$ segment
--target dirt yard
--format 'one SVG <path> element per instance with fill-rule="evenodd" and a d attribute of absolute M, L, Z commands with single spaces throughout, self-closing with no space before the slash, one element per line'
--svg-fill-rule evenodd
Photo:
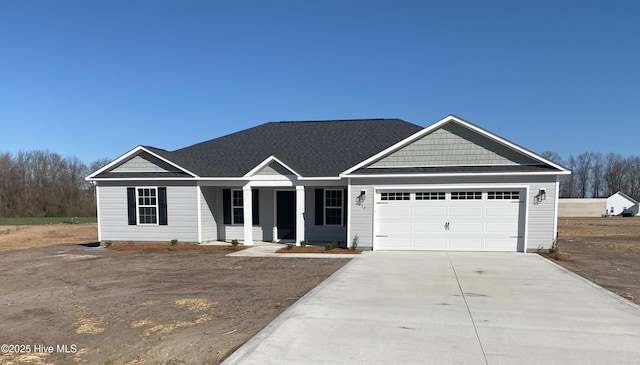
<path fill-rule="evenodd" d="M 555 261 L 560 265 L 602 286 L 635 303 L 640 304 L 640 218 L 631 218 L 613 217 L 611 218 L 560 218 L 558 222 L 559 237 L 558 244 L 560 251 L 568 256 L 568 261 Z"/>
<path fill-rule="evenodd" d="M 95 241 L 95 224 L 91 234 L 84 232 L 87 227 L 62 225 L 12 228 L 0 225 L 1 238 L 0 247 L 4 251 L 0 257 L 0 344 L 17 345 L 10 348 L 14 353 L 0 354 L 0 364 L 217 364 L 259 331 L 291 304 L 346 263 L 348 259 L 261 258 L 226 257 L 225 251 L 189 251 L 167 252 L 143 251 L 120 251 L 77 245 L 61 245 L 62 242 Z M 30 230 L 36 231 L 29 242 L 6 240 L 15 233 L 21 238 Z M 84 238 L 61 237 L 68 229 L 81 231 Z M 38 242 L 52 242 L 54 246 L 17 250 L 16 247 L 38 246 Z"/>
<path fill-rule="evenodd" d="M 0 344 L 15 345 L 10 348 L 14 353 L 0 354 L 0 365 L 27 364 L 217 364 L 255 334 L 295 301 L 346 263 L 348 259 L 260 258 L 225 257 L 226 251 L 120 251 L 77 245 L 97 241 L 96 224 L 60 224 L 36 226 L 0 226 L 0 295 Z M 559 249 L 570 261 L 556 261 L 561 265 L 640 305 L 640 218 L 559 219 Z"/>

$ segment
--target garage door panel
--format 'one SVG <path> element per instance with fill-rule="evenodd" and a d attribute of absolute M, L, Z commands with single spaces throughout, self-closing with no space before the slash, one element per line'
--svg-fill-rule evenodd
<path fill-rule="evenodd" d="M 380 225 L 380 232 L 386 235 L 388 234 L 392 234 L 404 232 L 409 233 L 412 231 L 412 226 L 411 222 L 382 222 Z"/>
<path fill-rule="evenodd" d="M 515 235 L 518 233 L 518 224 L 511 224 L 503 222 L 485 222 L 485 233 L 489 234 L 494 233 L 501 233 Z"/>
<path fill-rule="evenodd" d="M 484 224 L 481 220 L 477 222 L 451 222 L 449 227 L 449 231 L 450 235 L 454 236 L 461 233 L 464 234 L 471 233 L 481 235 L 484 229 Z"/>
<path fill-rule="evenodd" d="M 447 232 L 445 232 L 445 223 L 443 220 L 442 222 L 422 223 L 414 224 L 413 232 L 418 233 L 435 234 L 439 233 L 443 234 Z"/>
<path fill-rule="evenodd" d="M 464 236 L 460 236 L 456 237 L 449 237 L 449 249 L 454 250 L 477 251 L 482 250 L 483 239 L 478 237 Z"/>
<path fill-rule="evenodd" d="M 420 250 L 447 250 L 447 240 L 445 236 L 435 237 L 432 236 L 427 238 L 421 238 L 415 237 L 413 243 L 413 248 Z"/>
<path fill-rule="evenodd" d="M 515 215 L 516 217 L 519 211 L 519 206 L 515 204 L 506 204 L 499 206 L 487 206 L 485 211 L 485 215 L 487 218 L 494 217 L 500 218 L 503 217 L 511 218 Z"/>
<path fill-rule="evenodd" d="M 513 251 L 517 250 L 517 237 L 505 237 L 503 238 L 487 238 L 485 241 L 485 249 L 489 250 L 502 251 Z"/>
<path fill-rule="evenodd" d="M 414 213 L 414 217 L 432 218 L 435 217 L 447 217 L 447 206 L 416 206 L 413 211 Z"/>
<path fill-rule="evenodd" d="M 411 238 L 407 237 L 377 237 L 378 243 L 381 249 L 404 250 L 412 250 L 411 243 Z"/>
<path fill-rule="evenodd" d="M 469 206 L 453 206 L 450 208 L 449 215 L 452 217 L 483 217 L 483 207 L 472 206 L 469 203 Z"/>

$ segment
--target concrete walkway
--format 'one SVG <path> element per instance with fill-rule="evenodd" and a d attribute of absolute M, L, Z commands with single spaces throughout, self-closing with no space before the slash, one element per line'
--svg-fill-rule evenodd
<path fill-rule="evenodd" d="M 263 242 L 260 243 L 240 251 L 236 251 L 226 256 L 247 257 L 270 257 L 293 258 L 337 258 L 355 259 L 359 258 L 362 254 L 341 254 L 319 253 L 275 253 L 278 249 L 286 247 L 287 245 Z"/>
<path fill-rule="evenodd" d="M 385 252 L 364 252 L 360 259 L 352 261 L 301 299 L 227 359 L 224 364 L 555 364 L 640 364 L 640 307 L 629 302 L 534 254 L 506 253 Z"/>

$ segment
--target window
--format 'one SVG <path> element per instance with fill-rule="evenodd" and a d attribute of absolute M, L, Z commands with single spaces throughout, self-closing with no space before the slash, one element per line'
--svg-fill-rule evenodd
<path fill-rule="evenodd" d="M 518 191 L 489 191 L 488 194 L 487 198 L 490 200 L 518 200 L 520 199 Z"/>
<path fill-rule="evenodd" d="M 410 200 L 410 193 L 406 192 L 390 192 L 386 193 L 381 193 L 381 200 L 385 201 L 400 200 Z"/>
<path fill-rule="evenodd" d="M 139 188 L 131 187 L 127 189 L 128 221 L 128 225 L 143 225 L 150 224 L 167 225 L 167 194 L 166 187 L 149 187 Z"/>
<path fill-rule="evenodd" d="M 239 189 L 234 190 L 230 189 L 222 189 L 223 215 L 223 224 L 228 225 L 237 225 L 244 224 L 244 191 Z M 259 213 L 260 209 L 259 204 L 259 189 L 251 189 L 252 197 L 252 226 L 259 226 Z"/>
<path fill-rule="evenodd" d="M 243 224 L 244 222 L 243 194 L 243 190 L 232 190 L 232 220 L 233 218 L 232 224 Z"/>
<path fill-rule="evenodd" d="M 138 212 L 138 224 L 157 224 L 157 212 L 158 208 L 157 199 L 157 192 L 156 188 L 137 188 Z"/>
<path fill-rule="evenodd" d="M 416 192 L 416 196 L 415 199 L 418 200 L 445 200 L 445 193 L 443 192 Z"/>
<path fill-rule="evenodd" d="M 452 192 L 451 195 L 451 200 L 481 200 L 482 198 L 482 193 L 480 192 Z"/>
<path fill-rule="evenodd" d="M 342 225 L 343 213 L 343 201 L 342 190 L 331 190 L 327 189 L 325 192 L 325 225 Z"/>

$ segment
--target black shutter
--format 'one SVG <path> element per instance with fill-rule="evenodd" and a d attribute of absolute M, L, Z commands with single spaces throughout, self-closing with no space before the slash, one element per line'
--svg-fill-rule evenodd
<path fill-rule="evenodd" d="M 347 210 L 348 204 L 347 195 L 348 191 L 349 190 L 345 189 L 343 191 L 343 197 L 342 201 L 343 207 L 343 226 L 346 226 L 347 224 L 347 220 L 348 214 Z"/>
<path fill-rule="evenodd" d="M 167 215 L 167 196 L 166 187 L 159 187 L 158 190 L 158 195 L 159 217 L 159 225 L 166 225 L 168 224 Z"/>
<path fill-rule="evenodd" d="M 259 190 L 257 189 L 252 189 L 252 224 L 255 226 L 259 225 Z"/>
<path fill-rule="evenodd" d="M 231 209 L 231 190 L 229 189 L 223 189 L 223 223 L 226 224 L 232 224 Z"/>
<path fill-rule="evenodd" d="M 135 188 L 127 188 L 127 196 L 128 218 L 128 225 L 136 225 L 137 223 L 136 210 L 136 199 Z"/>
<path fill-rule="evenodd" d="M 322 189 L 315 189 L 315 225 L 324 225 L 324 190 Z"/>

